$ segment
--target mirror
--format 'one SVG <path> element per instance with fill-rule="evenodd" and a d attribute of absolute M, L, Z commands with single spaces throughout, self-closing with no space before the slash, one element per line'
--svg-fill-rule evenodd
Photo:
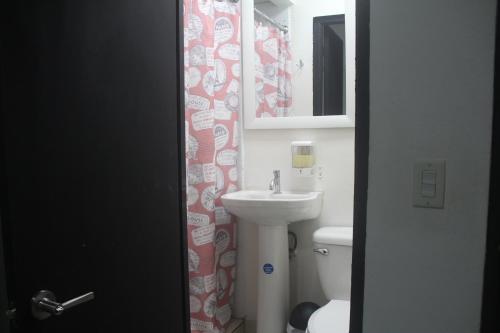
<path fill-rule="evenodd" d="M 242 3 L 243 49 L 243 95 L 245 126 L 246 129 L 287 128 L 354 127 L 354 103 L 355 33 L 354 0 L 254 0 Z"/>

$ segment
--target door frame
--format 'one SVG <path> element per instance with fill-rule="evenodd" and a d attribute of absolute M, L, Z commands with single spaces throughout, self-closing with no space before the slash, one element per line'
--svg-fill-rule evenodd
<path fill-rule="evenodd" d="M 187 162 L 185 157 L 186 145 L 185 118 L 185 100 L 184 91 L 185 87 L 184 68 L 184 0 L 176 0 L 178 17 L 177 34 L 177 49 L 178 69 L 177 73 L 178 95 L 178 101 L 177 105 L 179 106 L 178 112 L 179 158 L 179 168 L 180 172 L 179 187 L 181 191 L 180 197 L 181 197 L 180 213 L 181 221 L 182 243 L 184 259 L 183 261 L 184 267 L 184 282 L 182 286 L 184 292 L 185 322 L 185 333 L 191 333 L 190 311 L 189 278 L 188 248 L 187 205 Z"/>
<path fill-rule="evenodd" d="M 6 222 L 2 218 L 3 210 L 6 208 L 2 206 L 6 202 L 5 191 L 0 191 L 0 331 L 6 330 L 6 332 L 10 332 L 10 321 L 5 314 L 10 307 L 8 293 L 8 282 L 9 278 L 8 263 L 7 264 L 8 258 L 9 240 L 4 235 L 8 233 Z M 0 189 L 4 189 L 6 185 L 2 176 L 4 173 L 4 163 L 2 163 L 2 158 L 4 155 L 4 145 L 3 145 L 1 129 L 3 128 L 2 105 L 3 96 L 2 91 L 2 86 L 0 83 Z M 0 39 L 0 63 L 3 59 L 3 46 Z M 0 25 L 0 37 L 3 33 L 4 27 Z"/>
<path fill-rule="evenodd" d="M 9 321 L 4 314 L 9 308 L 8 304 L 6 284 L 6 273 L 4 260 L 3 241 L 2 226 L 1 219 L 0 215 L 0 331 L 9 331 Z"/>
<path fill-rule="evenodd" d="M 185 316 L 184 331 L 179 333 L 191 333 L 191 326 L 189 284 L 188 239 L 187 214 L 187 173 L 186 169 L 187 165 L 185 156 L 186 146 L 185 117 L 185 102 L 184 89 L 185 89 L 184 76 L 184 0 L 175 0 L 177 9 L 177 38 L 176 42 L 177 52 L 177 74 L 176 72 L 178 91 L 177 101 L 178 109 L 178 139 L 179 145 L 178 149 L 180 178 L 179 180 L 180 198 L 180 214 L 179 212 L 181 227 L 181 240 L 183 259 L 183 273 L 184 277 L 182 286 L 184 294 L 184 312 Z"/>
<path fill-rule="evenodd" d="M 363 333 L 363 321 L 365 274 L 365 258 L 368 178 L 369 136 L 369 117 L 370 93 L 369 89 L 370 59 L 370 0 L 356 0 L 356 99 L 355 158 L 354 197 L 353 220 L 353 235 L 351 291 L 350 333 Z"/>
<path fill-rule="evenodd" d="M 498 21 L 500 10 L 497 4 L 497 16 L 495 40 L 496 39 L 494 79 L 494 90 L 492 132 L 491 151 L 490 182 L 488 208 L 487 234 L 483 285 L 483 289 L 481 321 L 481 333 L 491 333 L 500 331 L 500 323 L 498 319 L 498 310 L 500 306 L 500 230 L 498 223 L 500 219 L 500 36 L 500 25 Z"/>

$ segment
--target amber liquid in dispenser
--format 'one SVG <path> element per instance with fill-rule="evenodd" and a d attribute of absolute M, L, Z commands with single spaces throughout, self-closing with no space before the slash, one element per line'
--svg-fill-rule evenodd
<path fill-rule="evenodd" d="M 293 160 L 292 163 L 293 168 L 311 168 L 314 164 L 314 155 L 308 155 L 298 154 L 293 156 Z"/>
<path fill-rule="evenodd" d="M 312 168 L 315 163 L 315 157 L 312 142 L 308 141 L 302 141 L 298 142 L 292 142 L 292 167 L 296 169 L 301 169 Z"/>

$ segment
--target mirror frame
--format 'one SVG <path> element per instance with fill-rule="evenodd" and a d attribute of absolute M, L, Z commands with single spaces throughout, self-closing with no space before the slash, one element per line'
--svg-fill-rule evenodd
<path fill-rule="evenodd" d="M 249 0 L 241 2 L 242 36 L 242 66 L 241 70 L 242 76 L 242 91 L 241 98 L 243 102 L 244 129 L 282 129 L 315 128 L 342 128 L 355 127 L 355 37 L 356 35 L 355 0 L 345 0 L 346 44 L 346 59 L 352 59 L 352 61 L 346 63 L 346 115 L 324 116 L 301 116 L 291 117 L 257 118 L 255 111 L 255 68 L 254 64 L 255 50 L 254 13 L 254 2 Z M 313 111 L 313 102 L 311 99 L 311 115 Z M 311 55 L 312 53 L 312 40 L 313 36 L 311 36 Z"/>

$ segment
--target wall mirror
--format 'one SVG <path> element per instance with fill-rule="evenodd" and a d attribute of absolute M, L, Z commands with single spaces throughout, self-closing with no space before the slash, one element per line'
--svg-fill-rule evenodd
<path fill-rule="evenodd" d="M 306 0 L 251 0 L 242 2 L 242 42 L 243 88 L 244 124 L 246 129 L 315 128 L 346 127 L 354 127 L 355 99 L 355 6 L 353 1 Z"/>

